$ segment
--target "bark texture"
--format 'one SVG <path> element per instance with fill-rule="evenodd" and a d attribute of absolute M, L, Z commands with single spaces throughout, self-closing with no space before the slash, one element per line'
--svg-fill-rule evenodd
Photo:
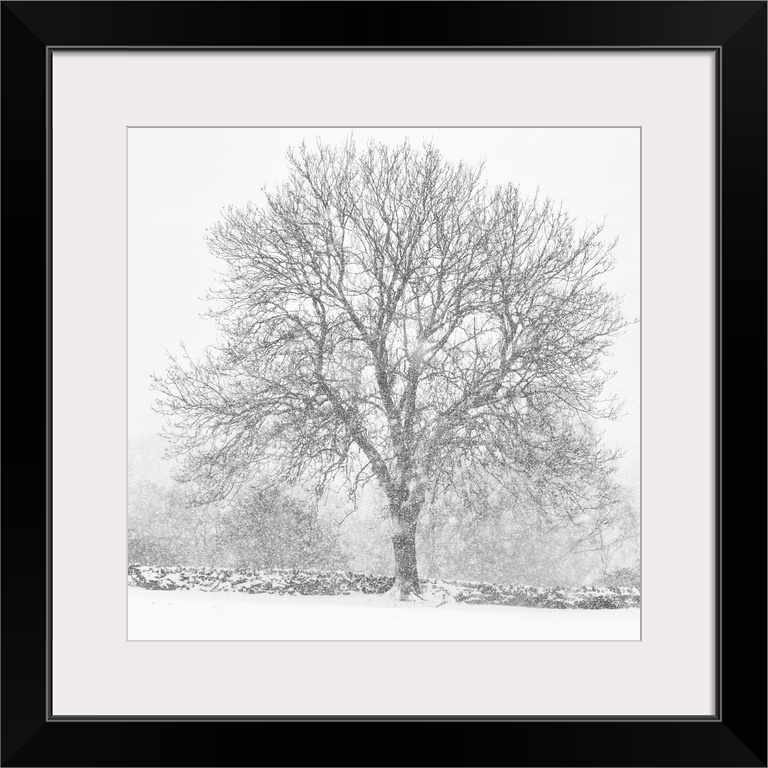
<path fill-rule="evenodd" d="M 390 593 L 395 599 L 408 600 L 411 596 L 419 594 L 420 590 L 416 553 L 416 525 L 418 517 L 418 510 L 411 508 L 393 510 L 392 514 L 393 532 L 392 540 L 393 544 L 395 567 L 395 583 Z"/>

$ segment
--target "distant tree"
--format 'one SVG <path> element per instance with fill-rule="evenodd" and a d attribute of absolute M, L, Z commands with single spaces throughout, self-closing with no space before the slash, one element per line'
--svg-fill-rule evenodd
<path fill-rule="evenodd" d="M 279 488 L 261 488 L 257 486 L 246 488 L 238 494 L 221 516 L 218 540 L 221 564 L 236 568 L 250 567 L 259 569 L 296 568 L 340 569 L 347 564 L 338 544 L 337 530 L 327 521 L 320 520 L 315 509 L 303 499 L 293 498 Z"/>
<path fill-rule="evenodd" d="M 393 594 L 404 599 L 419 589 L 416 554 L 416 525 L 425 502 L 452 490 L 474 507 L 492 504 L 495 486 L 513 481 L 531 496 L 572 518 L 589 499 L 588 493 L 615 456 L 602 447 L 591 420 L 617 416 L 617 402 L 604 395 L 604 355 L 624 323 L 617 296 L 607 291 L 602 278 L 614 266 L 613 243 L 602 243 L 600 226 L 577 233 L 572 216 L 549 200 L 524 199 L 515 185 L 491 188 L 481 180 L 483 168 L 447 162 L 432 144 L 418 151 L 406 142 L 394 148 L 374 141 L 360 150 L 350 141 L 341 147 L 303 145 L 288 152 L 289 178 L 261 207 L 229 208 L 208 234 L 209 248 L 225 265 L 211 315 L 218 320 L 220 343 L 195 362 L 184 352 L 154 384 L 175 455 L 185 458 L 178 478 L 195 484 L 200 502 L 224 498 L 259 471 L 281 481 L 309 480 L 322 489 L 341 478 L 354 490 L 373 479 L 386 496 L 392 528 L 396 580 Z"/>
<path fill-rule="evenodd" d="M 200 506 L 191 511 L 185 494 L 178 488 L 166 488 L 152 482 L 129 481 L 128 494 L 128 562 L 149 565 L 165 566 L 178 564 L 195 565 L 209 564 L 216 558 L 217 544 L 217 510 L 211 505 Z"/>
<path fill-rule="evenodd" d="M 419 520 L 420 567 L 430 577 L 545 585 L 605 582 L 607 571 L 634 562 L 639 538 L 637 509 L 622 488 L 606 472 L 602 488 L 592 488 L 589 496 L 582 501 L 577 515 L 574 506 L 557 507 L 542 506 L 516 489 L 500 496 L 493 508 L 479 515 L 458 497 L 443 499 L 426 507 Z"/>

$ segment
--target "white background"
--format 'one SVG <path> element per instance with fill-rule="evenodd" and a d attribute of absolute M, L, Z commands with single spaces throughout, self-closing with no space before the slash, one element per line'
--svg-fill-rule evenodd
<path fill-rule="evenodd" d="M 714 54 L 702 53 L 467 53 L 463 54 L 337 53 L 179 54 L 56 52 L 53 71 L 54 475 L 53 714 L 495 714 L 550 715 L 603 714 L 700 715 L 714 712 Z M 643 160 L 642 304 L 643 638 L 640 643 L 127 643 L 125 639 L 126 333 L 126 127 L 130 125 L 215 125 L 253 126 L 470 126 L 642 126 Z"/>

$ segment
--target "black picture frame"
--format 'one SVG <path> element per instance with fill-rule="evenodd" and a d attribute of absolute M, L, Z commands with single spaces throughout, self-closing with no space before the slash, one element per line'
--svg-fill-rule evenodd
<path fill-rule="evenodd" d="M 692 2 L 299 3 L 243 2 L 2 2 L 2 90 L 4 331 L 6 429 L 2 527 L 2 762 L 3 766 L 214 765 L 301 765 L 766 766 L 766 496 L 765 492 L 766 204 L 766 2 Z M 51 286 L 49 142 L 51 50 L 61 48 L 131 48 L 467 48 L 709 49 L 717 52 L 719 64 L 719 176 L 717 362 L 717 613 L 718 685 L 715 717 L 707 718 L 653 717 L 631 718 L 427 718 L 259 718 L 148 718 L 52 718 L 49 712 L 51 507 Z M 333 729 L 306 733 L 306 725 L 353 722 L 371 725 L 389 720 L 418 724 L 408 735 L 379 728 L 367 747 Z M 31 428 L 33 414 L 45 420 L 46 440 L 41 427 Z M 19 304 L 14 299 L 30 294 L 35 302 Z M 45 483 L 34 482 L 45 464 Z"/>

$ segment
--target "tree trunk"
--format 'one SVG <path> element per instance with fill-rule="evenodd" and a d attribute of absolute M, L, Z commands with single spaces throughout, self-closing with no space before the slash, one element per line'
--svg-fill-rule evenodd
<path fill-rule="evenodd" d="M 421 590 L 418 575 L 416 553 L 416 524 L 418 516 L 417 511 L 411 508 L 404 510 L 400 509 L 392 511 L 393 536 L 392 536 L 395 564 L 395 583 L 390 593 L 395 599 L 406 600 L 413 595 L 418 595 Z"/>

